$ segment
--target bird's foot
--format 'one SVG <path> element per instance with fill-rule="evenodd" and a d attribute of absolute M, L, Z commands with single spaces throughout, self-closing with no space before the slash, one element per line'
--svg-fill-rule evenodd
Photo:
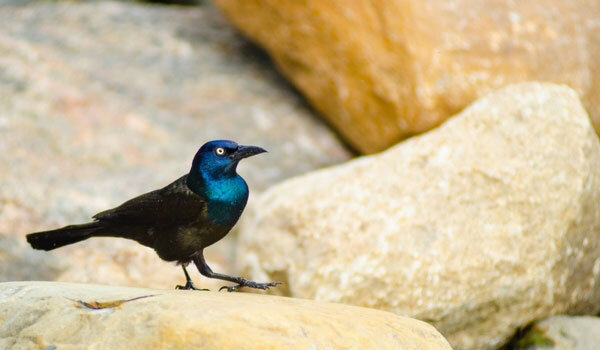
<path fill-rule="evenodd" d="M 191 281 L 187 281 L 189 282 L 186 282 L 185 286 L 179 285 L 176 286 L 176 289 L 179 290 L 192 290 L 205 291 L 209 291 L 209 289 L 202 289 L 195 287 L 193 283 Z"/>
<path fill-rule="evenodd" d="M 219 289 L 219 291 L 225 289 L 229 292 L 233 292 L 238 290 L 243 287 L 247 287 L 256 289 L 267 290 L 271 287 L 275 287 L 280 284 L 283 284 L 280 282 L 274 282 L 260 283 L 248 280 L 242 278 L 237 285 L 231 286 L 224 286 Z"/>

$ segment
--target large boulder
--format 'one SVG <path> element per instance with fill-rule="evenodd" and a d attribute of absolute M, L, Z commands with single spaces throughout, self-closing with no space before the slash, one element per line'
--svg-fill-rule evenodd
<path fill-rule="evenodd" d="M 172 291 L 45 282 L 13 283 L 0 283 L 0 349 L 27 349 L 31 348 L 50 349 L 223 349 L 389 349 L 436 350 L 451 349 L 448 343 L 432 326 L 420 321 L 377 310 L 305 300 L 247 294 L 188 291 Z"/>
<path fill-rule="evenodd" d="M 408 140 L 385 152 L 288 180 L 271 188 L 257 202 L 240 235 L 238 258 L 241 271 L 256 279 L 284 280 L 286 289 L 275 290 L 291 296 L 346 303 L 386 310 L 431 322 L 458 349 L 494 349 L 506 342 L 516 329 L 540 318 L 559 313 L 594 313 L 600 309 L 600 142 L 575 92 L 567 87 L 550 84 L 527 83 L 508 87 L 479 100 L 436 130 Z"/>
<path fill-rule="evenodd" d="M 252 201 L 257 192 L 284 178 L 347 159 L 350 155 L 332 132 L 306 107 L 301 98 L 273 69 L 266 58 L 231 28 L 213 7 L 182 8 L 105 1 L 85 3 L 63 2 L 0 7 L 0 193 L 0 232 L 22 239 L 26 233 L 89 220 L 94 213 L 117 205 L 134 196 L 166 185 L 188 171 L 197 148 L 210 139 L 228 138 L 265 147 L 270 153 L 242 163 L 239 170 L 250 184 Z M 184 281 L 180 268 L 161 261 L 153 251 L 131 241 L 112 239 L 94 239 L 50 253 L 69 267 L 56 276 L 57 280 L 168 288 Z M 216 271 L 227 272 L 230 253 L 224 241 L 207 250 L 208 258 Z M 0 280 L 41 278 L 39 274 L 0 275 Z"/>
<path fill-rule="evenodd" d="M 539 80 L 568 84 L 577 91 L 590 111 L 596 128 L 600 129 L 600 3 L 595 0 L 551 0 L 547 1 L 413 0 L 326 1 L 316 0 L 283 1 L 273 0 L 214 0 L 235 25 L 269 52 L 282 70 L 312 103 L 355 147 L 364 152 L 375 152 L 391 146 L 403 138 L 430 129 L 492 90 L 512 83 Z"/>

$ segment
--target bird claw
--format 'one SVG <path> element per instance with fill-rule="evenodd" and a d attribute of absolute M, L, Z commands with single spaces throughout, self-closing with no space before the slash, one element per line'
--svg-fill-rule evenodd
<path fill-rule="evenodd" d="M 189 282 L 191 283 L 186 283 L 186 285 L 185 286 L 179 285 L 176 286 L 176 289 L 179 290 L 190 290 L 205 291 L 209 291 L 209 289 L 204 289 L 198 288 L 193 285 L 193 283 Z"/>
<path fill-rule="evenodd" d="M 243 279 L 242 279 L 241 283 L 238 284 L 233 286 L 223 286 L 218 290 L 220 291 L 224 289 L 225 289 L 229 292 L 233 292 L 238 290 L 243 287 L 247 287 L 257 289 L 263 290 L 267 290 L 271 287 L 275 287 L 280 284 L 282 284 L 282 282 L 274 282 L 260 283 Z"/>
<path fill-rule="evenodd" d="M 228 292 L 232 292 L 236 291 L 240 288 L 244 286 L 241 285 L 237 285 L 233 286 L 223 286 L 218 290 L 221 291 L 224 289 L 227 289 Z"/>

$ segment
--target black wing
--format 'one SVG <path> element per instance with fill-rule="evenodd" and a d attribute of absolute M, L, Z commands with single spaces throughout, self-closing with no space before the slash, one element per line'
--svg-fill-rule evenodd
<path fill-rule="evenodd" d="M 119 206 L 99 213 L 93 216 L 94 220 L 106 222 L 128 224 L 143 224 L 156 226 L 192 223 L 202 216 L 206 209 L 206 204 L 203 198 L 191 191 L 187 186 L 186 182 L 187 174 L 174 182 L 161 189 L 144 194 L 127 201 Z"/>

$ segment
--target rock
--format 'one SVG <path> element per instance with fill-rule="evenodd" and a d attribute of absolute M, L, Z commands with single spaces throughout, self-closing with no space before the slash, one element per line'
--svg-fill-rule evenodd
<path fill-rule="evenodd" d="M 483 3 L 477 0 L 459 0 L 445 1 L 425 0 L 325 1 L 313 0 L 281 2 L 276 0 L 214 0 L 236 26 L 270 53 L 280 68 L 322 114 L 358 149 L 367 153 L 383 150 L 404 138 L 430 129 L 490 91 L 513 83 L 537 80 L 568 84 L 580 94 L 598 130 L 600 125 L 600 2 L 593 0 L 574 1 L 554 0 L 541 2 L 502 0 Z"/>
<path fill-rule="evenodd" d="M 515 348 L 519 350 L 587 350 L 597 348 L 600 343 L 600 317 L 582 316 L 578 317 L 562 315 L 549 318 L 535 323 L 523 338 L 517 342 Z"/>
<path fill-rule="evenodd" d="M 599 141 L 575 92 L 567 87 L 550 84 L 526 83 L 508 87 L 479 100 L 439 128 L 419 137 L 412 138 L 385 152 L 288 180 L 271 188 L 257 200 L 241 231 L 238 256 L 241 273 L 256 279 L 284 281 L 286 288 L 275 290 L 290 296 L 345 303 L 376 308 L 420 319 L 432 324 L 458 349 L 494 349 L 506 342 L 519 326 L 524 326 L 536 319 L 559 313 L 592 313 L 600 310 L 600 153 Z"/>
<path fill-rule="evenodd" d="M 260 190 L 284 178 L 345 160 L 351 155 L 326 126 L 310 112 L 301 99 L 274 71 L 266 58 L 235 32 L 212 6 L 193 8 L 151 6 L 120 2 L 103 1 L 86 3 L 40 3 L 0 8 L 0 184 L 0 231 L 23 240 L 26 233 L 89 220 L 94 213 L 117 205 L 134 196 L 166 185 L 188 171 L 195 152 L 206 140 L 226 138 L 265 147 L 269 153 L 240 165 L 240 172 L 248 181 L 252 192 L 250 202 Z M 165 288 L 172 288 L 184 278 L 180 268 L 160 261 L 153 251 L 130 241 L 113 239 L 95 239 L 50 253 L 70 267 L 57 276 L 57 280 Z M 206 252 L 214 270 L 228 272 L 231 253 L 226 242 L 221 242 Z M 5 281 L 16 277 L 1 275 L 0 280 Z M 210 287 L 223 285 L 215 282 Z"/>
<path fill-rule="evenodd" d="M 68 267 L 62 265 L 60 260 L 53 255 L 31 249 L 31 247 L 15 237 L 0 234 L 0 275 L 3 280 L 50 280 L 54 279 Z"/>
<path fill-rule="evenodd" d="M 185 291 L 171 291 L 91 285 L 44 282 L 31 283 L 0 283 L 0 346 L 4 349 L 13 348 L 70 349 L 81 348 L 118 349 L 322 349 L 451 349 L 447 342 L 432 326 L 420 321 L 376 310 L 343 305 L 252 294 Z"/>

